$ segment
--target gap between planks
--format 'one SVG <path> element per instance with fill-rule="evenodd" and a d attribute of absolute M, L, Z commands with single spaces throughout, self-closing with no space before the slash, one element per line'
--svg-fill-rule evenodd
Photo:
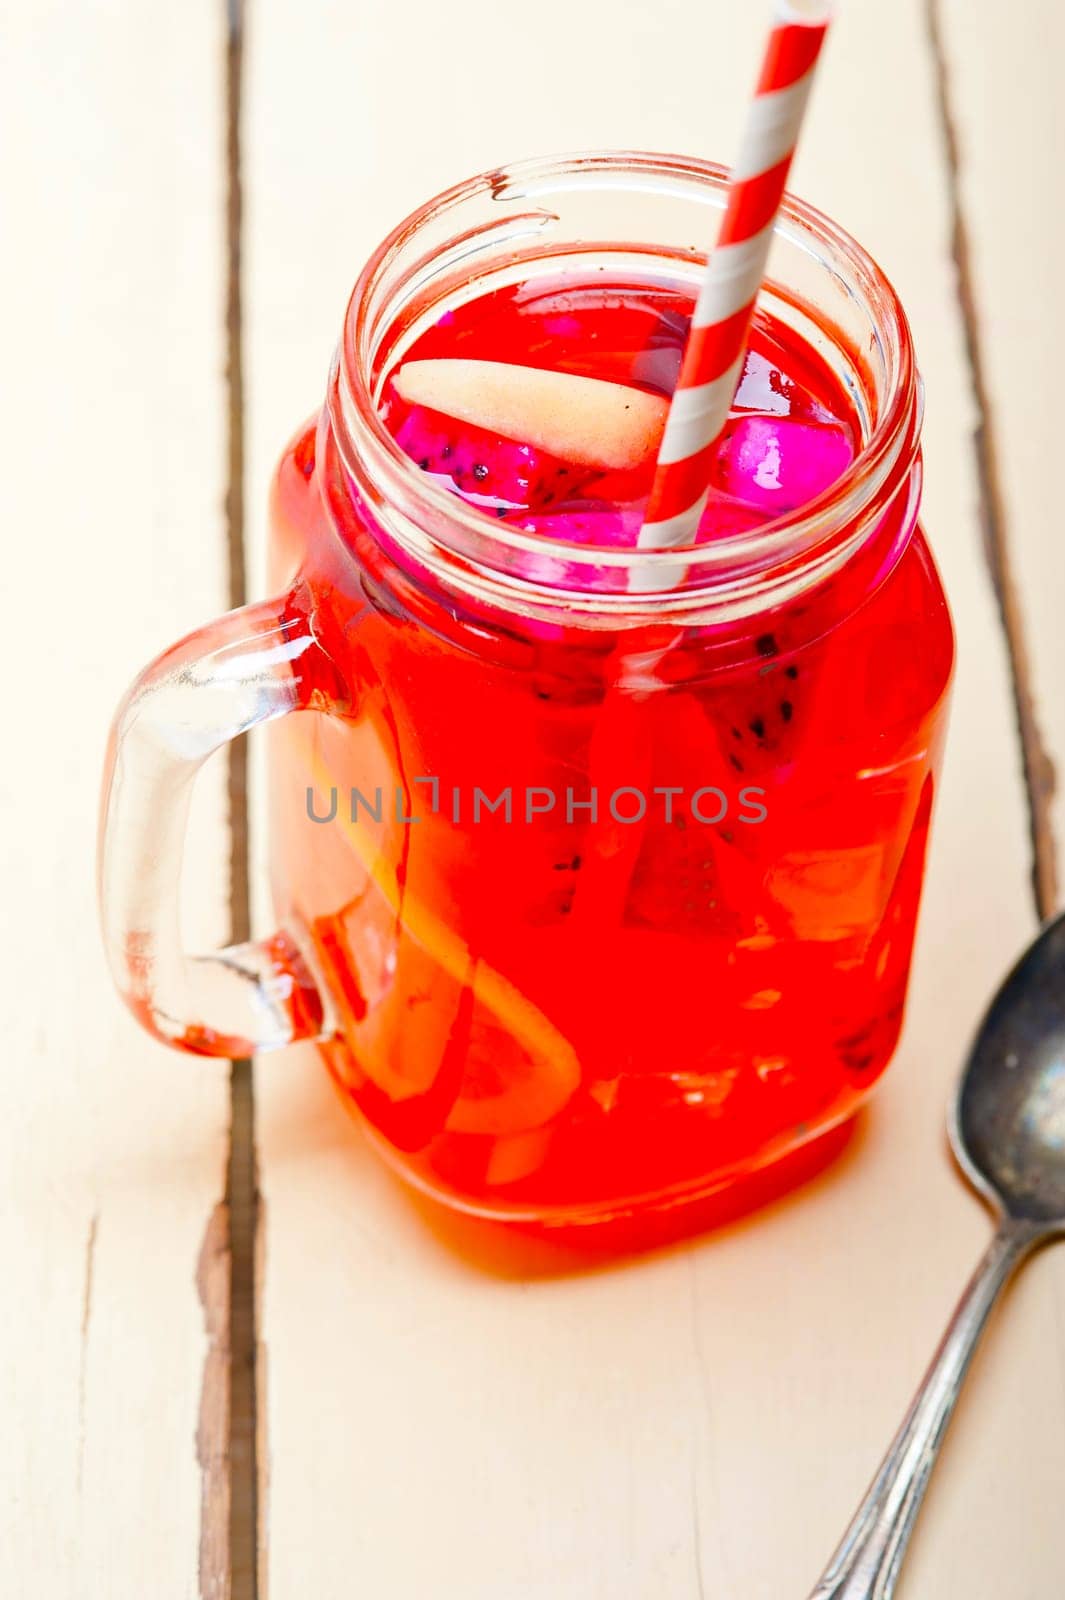
<path fill-rule="evenodd" d="M 259 1215 L 252 1066 L 249 1060 L 234 1060 L 230 1069 L 230 1122 L 225 1197 L 210 1220 L 205 1237 L 198 1280 L 208 1340 L 202 1387 L 198 1447 L 202 1478 L 199 1571 L 200 1600 L 258 1600 L 259 1493 L 256 1296 L 256 1256 Z M 224 514 L 228 607 L 246 604 L 245 558 L 243 317 L 242 300 L 242 164 L 241 131 L 245 0 L 221 0 L 224 35 L 223 90 L 225 212 L 224 216 L 225 490 Z M 250 938 L 250 912 L 246 740 L 230 745 L 227 792 L 229 837 L 229 940 L 240 943 Z"/>
<path fill-rule="evenodd" d="M 259 1213 L 252 1062 L 243 1060 L 232 1062 L 230 1144 L 227 1189 L 230 1233 L 230 1486 L 229 1553 L 231 1600 L 257 1600 L 259 1535 L 256 1268 Z M 226 305 L 225 310 L 227 421 L 226 525 L 230 607 L 246 604 L 245 523 L 245 440 L 242 275 L 242 107 L 245 0 L 225 0 Z M 229 788 L 231 940 L 240 943 L 250 938 L 250 908 L 246 738 L 230 746 Z"/>
<path fill-rule="evenodd" d="M 936 103 L 944 145 L 951 225 L 951 248 L 964 333 L 966 359 L 977 417 L 974 439 L 984 549 L 1007 646 L 1029 817 L 1032 858 L 1031 882 L 1037 915 L 1043 921 L 1058 909 L 1058 864 L 1050 810 L 1057 782 L 1054 765 L 1044 742 L 1039 724 L 1021 605 L 1013 572 L 1010 552 L 1012 537 L 999 468 L 994 412 L 987 382 L 971 243 L 962 199 L 961 144 L 952 98 L 946 34 L 942 19 L 942 0 L 925 0 L 925 15 L 934 74 Z"/>

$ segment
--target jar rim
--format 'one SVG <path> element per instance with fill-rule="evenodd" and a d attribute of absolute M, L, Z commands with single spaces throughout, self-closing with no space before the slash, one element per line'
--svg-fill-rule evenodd
<path fill-rule="evenodd" d="M 396 225 L 370 256 L 352 289 L 330 385 L 328 413 L 344 464 L 374 513 L 388 517 L 392 533 L 417 533 L 418 557 L 431 567 L 459 557 L 464 574 L 495 599 L 512 606 L 517 599 L 609 613 L 652 610 L 660 615 L 726 605 L 736 599 L 737 584 L 776 570 L 804 580 L 841 565 L 863 539 L 855 536 L 872 511 L 889 503 L 906 482 L 919 452 L 922 394 L 908 321 L 893 285 L 866 250 L 821 211 L 790 194 L 786 195 L 774 229 L 826 266 L 832 259 L 846 263 L 849 294 L 871 308 L 889 370 L 887 389 L 869 433 L 845 471 L 815 499 L 764 524 L 679 551 L 594 546 L 533 534 L 489 517 L 422 473 L 388 431 L 374 398 L 372 366 L 379 313 L 374 296 L 402 251 L 429 225 L 478 197 L 536 202 L 538 192 L 554 193 L 586 183 L 605 188 L 647 188 L 649 179 L 664 192 L 720 205 L 729 178 L 726 167 L 700 158 L 651 152 L 605 150 L 532 158 L 472 176 L 428 200 Z M 564 590 L 468 560 L 470 549 L 487 547 L 501 552 L 605 569 L 641 570 L 641 591 Z M 507 219 L 527 234 L 554 217 L 543 207 Z M 790 297 L 772 277 L 764 287 L 785 302 Z M 683 588 L 674 586 L 679 559 L 688 573 Z M 433 522 L 428 533 L 421 512 Z"/>

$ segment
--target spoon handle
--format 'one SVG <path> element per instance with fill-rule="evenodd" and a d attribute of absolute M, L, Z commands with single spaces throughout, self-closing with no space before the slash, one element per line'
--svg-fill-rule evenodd
<path fill-rule="evenodd" d="M 1040 1237 L 1036 1226 L 1004 1219 L 965 1290 L 926 1375 L 864 1499 L 809 1600 L 891 1600 L 905 1550 L 962 1383 L 992 1307 L 1013 1272 Z"/>

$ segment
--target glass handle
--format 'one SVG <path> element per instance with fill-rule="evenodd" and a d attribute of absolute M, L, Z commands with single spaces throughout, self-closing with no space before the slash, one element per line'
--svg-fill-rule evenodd
<path fill-rule="evenodd" d="M 868 1492 L 810 1600 L 891 1600 L 909 1539 L 962 1384 L 993 1305 L 1019 1263 L 1038 1241 L 1039 1229 L 1028 1223 L 1004 1221 L 968 1284 L 929 1369 Z"/>
<path fill-rule="evenodd" d="M 331 697 L 319 687 L 332 676 L 298 589 L 288 596 L 236 610 L 172 646 L 141 673 L 118 709 L 112 729 L 104 782 L 98 864 L 101 915 L 106 952 L 117 987 L 136 1018 L 161 1041 L 196 1054 L 236 1057 L 326 1035 L 326 1003 L 287 931 L 205 955 L 191 955 L 183 948 L 179 923 L 179 883 L 192 787 L 201 766 L 215 752 L 247 730 L 313 704 L 324 709 Z"/>

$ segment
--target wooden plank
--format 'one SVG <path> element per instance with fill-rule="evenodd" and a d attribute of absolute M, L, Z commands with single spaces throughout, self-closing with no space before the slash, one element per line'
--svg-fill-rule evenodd
<path fill-rule="evenodd" d="M 1039 0 L 1016 15 L 988 0 L 969 6 L 955 0 L 925 0 L 935 62 L 941 124 L 952 187 L 951 253 L 963 319 L 973 401 L 973 450 L 979 477 L 981 530 L 1013 656 L 1014 713 L 1022 741 L 1030 810 L 1026 863 L 1039 912 L 1047 916 L 1061 907 L 1065 793 L 1055 775 L 1065 771 L 1065 630 L 1065 579 L 1053 463 L 1059 447 L 1055 414 L 1065 343 L 1058 293 L 1057 266 L 1065 232 L 1054 198 L 1061 188 L 1057 159 L 1065 133 L 1065 117 L 1055 71 L 1065 44 L 1065 16 L 1048 0 Z M 1024 1576 L 1002 1577 L 1001 1589 L 1045 1591 L 1062 1565 L 1065 1541 L 1057 1511 L 1065 1470 L 1065 1454 L 1060 1447 L 1065 1260 L 1058 1251 L 1038 1263 L 1039 1278 L 1019 1287 L 1008 1326 L 977 1370 L 972 1405 L 959 1417 L 950 1463 L 970 1452 L 973 1483 L 970 1504 L 945 1492 L 934 1501 L 947 1540 L 973 1540 L 973 1565 L 980 1562 L 1008 1519 L 1026 1564 Z M 985 886 L 984 913 L 998 914 L 995 899 Z M 1051 1412 L 1058 1438 L 1044 1426 Z"/>
<path fill-rule="evenodd" d="M 900 1056 L 849 1154 L 815 1185 L 765 1213 L 682 1249 L 582 1276 L 541 1258 L 518 1280 L 473 1264 L 430 1232 L 423 1216 L 354 1137 L 308 1051 L 257 1070 L 264 1221 L 260 1443 L 270 1479 L 262 1510 L 273 1594 L 362 1588 L 402 1600 L 447 1587 L 476 1600 L 497 1596 L 740 1595 L 749 1600 L 806 1592 L 846 1522 L 914 1387 L 988 1226 L 946 1159 L 942 1122 L 948 1092 L 986 995 L 1034 925 L 1027 878 L 1026 818 L 1003 638 L 981 549 L 979 491 L 970 438 L 975 412 L 951 261 L 949 188 L 923 0 L 842 10 L 795 185 L 867 241 L 895 279 L 913 319 L 928 390 L 926 519 L 954 602 L 961 655 L 948 767 L 942 791 L 908 1028 Z M 363 30 L 322 0 L 306 7 L 296 31 L 279 0 L 261 0 L 251 43 L 248 92 L 250 441 L 253 526 L 261 530 L 264 483 L 286 433 L 318 402 L 348 287 L 374 240 L 414 202 L 461 174 L 537 148 L 630 144 L 728 154 L 758 51 L 761 7 L 701 8 L 686 0 L 631 11 L 607 34 L 593 13 L 549 0 L 530 18 L 474 0 L 457 16 L 421 0 Z M 1033 1266 L 992 1335 L 946 1453 L 910 1561 L 906 1592 L 963 1600 L 1048 1591 L 1065 1555 L 1055 1491 L 1065 1472 L 1065 1405 L 1055 1379 L 1063 1350 L 1054 1299 L 1062 1267 L 1050 1256 Z M 344 1511 L 322 1522 L 323 1495 Z"/>
<path fill-rule="evenodd" d="M 938 43 L 944 110 L 953 147 L 960 224 L 955 246 L 981 400 L 980 454 L 988 504 L 988 533 L 998 549 L 1006 613 L 1019 645 L 1018 697 L 1034 797 L 1034 830 L 1039 843 L 1038 885 L 1043 909 L 1048 913 L 1060 903 L 1065 822 L 1065 701 L 1060 690 L 1065 678 L 1065 558 L 1062 554 L 1056 461 L 1059 434 L 1056 401 L 1065 359 L 1065 325 L 1060 306 L 1060 259 L 1065 246 L 1065 228 L 1058 200 L 1065 115 L 1056 72 L 1065 44 L 1065 14 L 1050 0 L 1036 0 L 1025 8 L 1022 27 L 1007 9 L 988 3 L 973 8 L 953 0 L 929 0 Z"/>
<path fill-rule="evenodd" d="M 180 7 L 72 7 L 44 0 L 5 15 L 0 117 L 0 185 L 5 193 L 3 435 L 8 452 L 0 486 L 5 544 L 6 762 L 0 789 L 0 874 L 4 885 L 5 1069 L 0 1087 L 0 1240 L 6 1313 L 0 1320 L 0 1404 L 6 1448 L 0 1453 L 0 1565 L 5 1593 L 56 1596 L 226 1595 L 228 1275 L 223 1197 L 228 1092 L 225 1064 L 180 1057 L 152 1044 L 125 1014 L 107 979 L 97 930 L 93 866 L 98 786 L 109 716 L 128 680 L 148 656 L 224 607 L 220 8 L 211 0 Z M 224 774 L 220 768 L 196 805 L 188 898 L 192 932 L 217 943 L 228 923 Z"/>

